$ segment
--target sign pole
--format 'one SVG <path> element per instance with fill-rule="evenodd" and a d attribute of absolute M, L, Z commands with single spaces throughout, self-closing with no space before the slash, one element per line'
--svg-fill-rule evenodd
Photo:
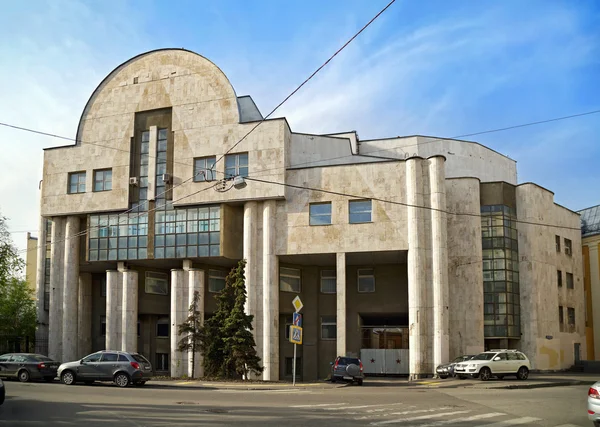
<path fill-rule="evenodd" d="M 294 347 L 293 364 L 293 385 L 295 388 L 296 378 L 296 358 L 297 344 L 294 343 Z"/>

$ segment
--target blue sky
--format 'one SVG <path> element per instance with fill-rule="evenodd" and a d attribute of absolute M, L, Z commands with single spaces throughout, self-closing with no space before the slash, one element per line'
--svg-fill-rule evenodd
<path fill-rule="evenodd" d="M 600 109 L 600 3 L 595 0 L 566 1 L 398 1 L 274 116 L 286 116 L 294 131 L 319 133 L 357 130 L 361 139 L 416 134 L 448 137 Z M 0 121 L 73 137 L 83 106 L 99 82 L 116 66 L 141 52 L 163 47 L 182 47 L 198 52 L 213 61 L 225 72 L 239 95 L 251 94 L 265 115 L 388 1 L 142 1 L 95 1 L 59 0 L 16 2 L 4 5 L 0 39 Z M 555 201 L 575 210 L 600 203 L 600 167 L 600 114 L 472 138 L 516 160 L 520 182 L 533 181 L 555 192 Z M 9 218 L 11 231 L 37 230 L 38 202 L 43 146 L 64 145 L 65 141 L 0 128 L 1 157 L 0 212 Z M 24 233 L 12 234 L 19 248 L 25 245 Z"/>

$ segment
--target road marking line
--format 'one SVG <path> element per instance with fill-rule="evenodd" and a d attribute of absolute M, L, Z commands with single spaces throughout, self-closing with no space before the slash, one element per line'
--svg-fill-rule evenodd
<path fill-rule="evenodd" d="M 456 411 L 444 413 L 434 414 L 415 417 L 383 421 L 372 423 L 370 425 L 382 425 L 399 423 L 403 423 L 413 421 L 423 420 L 427 420 L 431 418 L 438 418 L 451 415 L 464 414 L 472 411 L 467 410 L 465 411 Z"/>
<path fill-rule="evenodd" d="M 356 409 L 369 408 L 383 406 L 390 406 L 403 405 L 403 403 L 394 403 L 390 404 L 383 404 L 369 405 L 351 406 L 335 408 L 323 408 L 323 409 L 332 411 L 349 409 L 353 410 Z"/>
<path fill-rule="evenodd" d="M 557 427 L 580 427 L 580 426 L 573 424 L 562 424 L 564 425 L 554 426 Z"/>
<path fill-rule="evenodd" d="M 398 412 L 391 413 L 388 415 L 408 415 L 412 414 L 421 413 L 435 412 L 437 411 L 451 409 L 450 407 L 439 407 L 441 408 L 426 409 L 410 411 Z"/>
<path fill-rule="evenodd" d="M 387 417 L 394 413 L 389 413 L 389 408 L 385 408 L 383 409 L 367 411 L 365 413 L 369 413 L 369 415 L 353 418 L 356 420 L 364 420 L 369 419 Z M 364 414 L 365 412 L 359 412 L 353 413 L 351 412 L 347 414 L 353 415 Z M 411 405 L 407 405 L 409 406 L 405 406 L 405 408 L 414 408 L 417 406 Z M 378 413 L 372 413 L 375 411 L 381 411 Z M 380 412 L 382 411 L 387 411 L 385 412 Z"/>
<path fill-rule="evenodd" d="M 482 427 L 503 427 L 515 425 L 526 424 L 542 420 L 540 418 L 528 417 L 522 417 L 524 418 L 520 418 L 509 420 L 503 421 L 491 424 L 487 424 L 484 426 L 479 426 Z"/>
<path fill-rule="evenodd" d="M 290 407 L 292 408 L 304 408 L 319 407 L 332 406 L 347 405 L 347 403 L 323 403 L 323 404 L 303 405 L 294 405 Z"/>
<path fill-rule="evenodd" d="M 505 415 L 507 414 L 501 413 L 486 413 L 488 414 L 473 415 L 475 416 L 457 418 L 452 420 L 445 420 L 439 421 L 432 423 L 420 425 L 417 427 L 435 427 L 450 424 L 461 423 L 496 417 Z"/>

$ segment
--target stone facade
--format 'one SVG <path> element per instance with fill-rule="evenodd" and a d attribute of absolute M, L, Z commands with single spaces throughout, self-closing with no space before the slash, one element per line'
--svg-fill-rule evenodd
<path fill-rule="evenodd" d="M 578 215 L 553 203 L 553 194 L 532 184 L 517 185 L 515 162 L 477 143 L 425 137 L 362 142 L 355 132 L 331 135 L 305 135 L 292 132 L 285 119 L 266 120 L 250 133 L 262 117 L 250 97 L 238 97 L 224 74 L 207 59 L 183 49 L 165 49 L 140 55 L 119 66 L 96 89 L 82 113 L 76 145 L 45 150 L 41 207 L 42 217 L 52 220 L 48 312 L 40 301 L 38 310 L 49 319 L 50 356 L 65 361 L 99 349 L 139 351 L 151 359 L 156 372 L 179 376 L 192 374 L 191 355 L 177 352 L 177 327 L 184 319 L 195 290 L 201 294 L 200 312 L 207 318 L 216 310 L 215 296 L 230 268 L 240 259 L 246 259 L 247 312 L 254 316 L 254 335 L 265 381 L 290 378 L 293 348 L 286 338 L 295 295 L 304 301 L 304 344 L 298 349 L 300 377 L 308 381 L 329 376 L 329 363 L 337 355 L 385 354 L 396 350 L 393 362 L 374 372 L 375 356 L 363 361 L 366 373 L 404 373 L 414 378 L 432 375 L 436 365 L 464 353 L 477 353 L 493 343 L 483 334 L 490 314 L 484 315 L 484 289 L 481 208 L 488 205 L 509 205 L 517 214 L 521 294 L 521 335 L 505 343 L 527 352 L 535 369 L 563 369 L 573 363 L 573 344 L 585 345 L 583 326 L 583 294 L 578 290 L 560 291 L 549 282 L 557 267 L 570 272 L 578 285 L 582 280 L 580 241 L 570 228 L 578 222 Z M 575 308 L 577 323 L 571 328 L 561 328 L 556 310 L 559 304 Z M 556 233 L 574 242 L 569 255 L 551 253 Z M 216 160 L 216 166 L 199 180 L 196 165 Z M 227 174 L 246 175 L 246 187 L 234 188 Z M 43 279 L 37 279 L 38 299 L 45 298 Z M 488 181 L 501 181 L 501 194 L 488 185 Z M 520 221 L 561 226 L 560 230 Z M 202 373 L 200 357 L 194 372 Z"/>

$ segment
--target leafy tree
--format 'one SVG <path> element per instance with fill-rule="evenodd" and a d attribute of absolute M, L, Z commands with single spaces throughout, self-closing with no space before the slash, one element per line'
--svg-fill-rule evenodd
<path fill-rule="evenodd" d="M 260 360 L 256 353 L 254 337 L 251 332 L 253 316 L 244 313 L 244 306 L 247 298 L 244 279 L 245 260 L 241 260 L 236 268 L 231 271 L 226 278 L 226 286 L 217 297 L 218 307 L 212 318 L 208 319 L 204 328 L 204 335 L 203 350 L 205 359 L 205 371 L 207 375 L 232 378 L 236 377 L 247 378 L 250 372 L 259 373 L 264 369 L 260 366 Z"/>
<path fill-rule="evenodd" d="M 34 336 L 36 325 L 36 310 L 32 292 L 27 283 L 23 278 L 22 272 L 25 262 L 20 258 L 17 250 L 14 246 L 6 225 L 6 218 L 0 215 L 0 335 L 25 336 Z"/>
<path fill-rule="evenodd" d="M 191 378 L 195 378 L 196 353 L 201 347 L 204 340 L 204 327 L 202 329 L 201 314 L 198 310 L 198 304 L 200 297 L 199 291 L 194 292 L 193 300 L 189 308 L 189 314 L 185 322 L 180 325 L 179 324 L 178 333 L 183 336 L 178 343 L 178 350 L 182 352 L 192 351 L 192 367 Z"/>

